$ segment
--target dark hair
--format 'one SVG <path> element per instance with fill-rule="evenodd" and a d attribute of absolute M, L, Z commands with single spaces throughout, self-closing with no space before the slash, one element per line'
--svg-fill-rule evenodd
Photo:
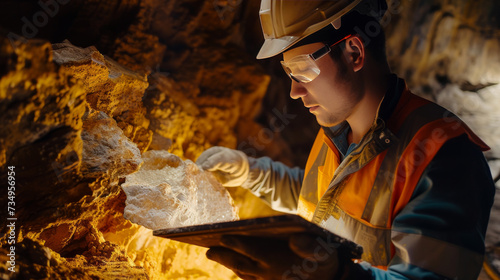
<path fill-rule="evenodd" d="M 357 12 L 352 12 L 342 17 L 342 25 L 340 29 L 347 29 L 343 32 L 347 32 L 349 34 L 354 34 L 358 35 L 362 39 L 366 49 L 371 53 L 375 60 L 380 62 L 384 62 L 387 60 L 386 53 L 386 45 L 385 34 L 383 29 L 379 22 L 373 17 L 365 15 L 362 15 Z"/>

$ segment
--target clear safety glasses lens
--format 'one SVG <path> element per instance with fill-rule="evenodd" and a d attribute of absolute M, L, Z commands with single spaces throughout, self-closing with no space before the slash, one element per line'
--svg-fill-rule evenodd
<path fill-rule="evenodd" d="M 306 83 L 310 82 L 316 78 L 320 74 L 320 70 L 313 58 L 309 55 L 300 55 L 293 58 L 287 62 L 281 61 L 281 66 L 282 64 L 284 70 L 290 78 L 297 82 L 302 83 Z"/>
<path fill-rule="evenodd" d="M 281 66 L 282 64 L 284 70 L 291 79 L 299 83 L 306 83 L 310 82 L 316 78 L 320 74 L 320 70 L 317 65 L 316 61 L 330 52 L 332 47 L 338 44 L 344 40 L 352 36 L 353 35 L 349 35 L 329 46 L 326 45 L 318 50 L 311 54 L 305 54 L 296 56 L 291 59 L 285 63 L 284 61 L 281 61 Z"/>

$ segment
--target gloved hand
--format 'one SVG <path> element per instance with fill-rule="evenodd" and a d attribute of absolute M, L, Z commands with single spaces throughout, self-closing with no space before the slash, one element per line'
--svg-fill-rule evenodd
<path fill-rule="evenodd" d="M 201 168 L 212 172 L 217 179 L 221 182 L 224 187 L 233 187 L 240 186 L 247 180 L 249 172 L 249 164 L 248 157 L 243 152 L 223 147 L 216 146 L 208 149 L 201 154 L 196 161 L 196 162 Z"/>
<path fill-rule="evenodd" d="M 267 279 L 272 280 L 295 279 L 351 279 L 362 280 L 371 278 L 348 278 L 344 275 L 347 261 L 339 255 L 337 250 L 338 244 L 312 235 L 299 233 L 292 235 L 288 241 L 271 238 L 248 236 L 222 236 L 219 246 L 210 248 L 207 252 L 208 258 L 221 264 L 232 270 L 242 279 Z"/>

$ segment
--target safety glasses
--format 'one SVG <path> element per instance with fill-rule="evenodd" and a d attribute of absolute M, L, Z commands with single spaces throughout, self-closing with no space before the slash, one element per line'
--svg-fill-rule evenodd
<path fill-rule="evenodd" d="M 281 64 L 284 70 L 291 79 L 299 83 L 308 83 L 315 79 L 320 73 L 320 70 L 316 62 L 316 61 L 324 56 L 330 52 L 332 47 L 347 39 L 353 35 L 349 35 L 331 45 L 326 45 L 318 50 L 310 54 L 305 54 L 296 56 L 286 62 L 282 61 L 281 60 Z"/>

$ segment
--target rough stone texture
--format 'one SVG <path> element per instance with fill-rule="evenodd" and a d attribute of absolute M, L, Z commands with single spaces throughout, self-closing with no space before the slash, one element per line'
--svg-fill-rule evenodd
<path fill-rule="evenodd" d="M 463 90 L 456 84 L 451 84 L 442 89 L 436 97 L 436 101 L 443 106 L 448 108 L 458 115 L 490 146 L 491 150 L 484 153 L 490 160 L 490 164 L 493 173 L 497 173 L 500 169 L 496 168 L 492 161 L 496 159 L 500 158 L 500 110 L 500 85 L 493 85 L 473 91 Z M 500 75 L 497 81 L 500 82 Z"/>
<path fill-rule="evenodd" d="M 127 137 L 137 143 L 142 152 L 147 149 L 152 139 L 152 132 L 148 130 L 149 122 L 145 117 L 145 109 L 142 103 L 142 98 L 145 90 L 148 86 L 145 75 L 127 69 L 111 59 L 104 56 L 94 47 L 89 47 L 84 49 L 74 46 L 70 42 L 66 41 L 59 44 L 54 44 L 54 61 L 68 69 L 73 76 L 82 82 L 87 94 L 87 101 L 92 109 L 101 111 L 114 118 Z"/>
<path fill-rule="evenodd" d="M 104 175 L 109 176 L 112 180 L 137 171 L 142 163 L 141 155 L 137 145 L 129 140 L 113 119 L 107 116 L 104 112 L 90 111 L 87 115 L 83 117 L 84 122 L 83 129 L 81 136 L 83 141 L 82 164 L 81 170 L 83 175 L 90 178 L 97 178 Z M 111 174 L 106 174 L 109 172 L 114 172 Z"/>
<path fill-rule="evenodd" d="M 0 279 L 20 280 L 31 279 L 67 279 L 90 280 L 105 279 L 124 280 L 128 279 L 145 280 L 151 279 L 147 275 L 143 268 L 131 266 L 128 262 L 120 261 L 112 261 L 112 258 L 101 259 L 98 263 L 98 265 L 90 263 L 82 256 L 65 259 L 49 248 L 42 245 L 38 242 L 26 238 L 22 242 L 17 244 L 16 253 L 17 273 L 14 274 L 6 270 L 4 266 L 0 266 Z M 11 260 L 7 255 L 11 253 L 6 248 L 0 248 L 0 260 L 3 264 Z"/>
<path fill-rule="evenodd" d="M 0 278 L 3 279 L 21 280 L 26 279 L 68 279 L 69 274 L 75 279 L 90 280 L 99 278 L 95 276 L 94 277 L 85 272 L 82 268 L 70 268 L 65 259 L 55 252 L 30 239 L 26 239 L 22 242 L 17 244 L 16 253 L 17 254 L 15 262 L 18 263 L 16 274 L 14 274 L 7 270 L 2 265 L 0 268 Z M 0 248 L 0 260 L 2 264 L 11 261 L 7 255 L 11 252 L 5 248 Z"/>
<path fill-rule="evenodd" d="M 11 157 L 11 152 L 22 146 L 29 144 L 58 128 L 68 127 L 68 130 L 77 130 L 81 128 L 82 123 L 79 119 L 84 111 L 83 99 L 79 96 L 82 92 L 82 88 L 76 85 L 74 81 L 64 69 L 60 69 L 51 63 L 52 57 L 50 52 L 51 48 L 49 43 L 41 41 L 34 41 L 14 49 L 5 39 L 2 43 L 1 56 L 1 66 L 0 95 L 2 115 L 2 120 L 12 125 L 4 125 L 0 131 L 0 142 L 1 146 L 0 157 L 0 165 L 4 165 L 7 158 Z"/>
<path fill-rule="evenodd" d="M 196 96 L 198 89 L 187 83 L 177 83 L 167 77 L 157 74 L 150 76 L 150 82 L 152 85 L 148 90 L 145 102 L 148 112 L 148 117 L 151 121 L 150 128 L 160 137 L 173 140 L 169 147 L 169 151 L 180 156 L 184 156 L 185 150 L 188 154 L 197 144 L 195 132 L 192 128 L 196 122 L 196 118 L 199 114 L 199 110 L 190 97 Z M 193 153 L 199 154 L 201 149 Z"/>
<path fill-rule="evenodd" d="M 157 35 L 148 31 L 153 19 L 153 15 L 156 11 L 160 2 L 156 0 L 152 1 L 141 1 L 140 8 L 134 22 L 128 28 L 125 32 L 128 36 L 120 36 L 115 38 L 109 49 L 109 53 L 111 57 L 115 58 L 117 62 L 134 70 L 147 73 L 160 71 L 160 65 L 167 47 Z"/>
<path fill-rule="evenodd" d="M 52 62 L 51 46 L 48 42 L 32 41 L 13 48 L 7 40 L 1 43 L 1 62 L 2 68 L 0 106 L 3 112 L 0 126 L 2 158 L 0 166 L 2 181 L 7 182 L 5 175 L 7 166 L 15 166 L 16 190 L 15 201 L 16 217 L 23 222 L 17 224 L 16 231 L 18 255 L 17 264 L 22 271 L 11 277 L 21 279 L 28 279 L 32 273 L 56 279 L 58 272 L 68 276 L 73 273 L 71 269 L 63 269 L 44 267 L 45 262 L 37 266 L 26 255 L 27 250 L 23 250 L 23 240 L 35 240 L 47 246 L 41 251 L 33 250 L 35 257 L 41 252 L 53 250 L 67 258 L 81 254 L 92 267 L 103 260 L 124 262 L 130 267 L 130 262 L 124 251 L 102 237 L 101 228 L 112 228 L 113 222 L 122 214 L 124 197 L 114 177 L 135 171 L 140 163 L 140 154 L 136 145 L 126 138 L 114 120 L 95 117 L 103 115 L 98 112 L 82 121 L 86 108 L 86 91 L 80 81 L 71 76 L 71 71 Z M 101 161 L 103 167 L 108 167 L 96 181 L 96 170 L 88 171 L 97 165 L 88 152 L 96 140 L 96 136 L 107 137 L 101 139 L 100 146 L 92 152 L 102 152 L 101 156 L 114 155 Z M 139 162 L 125 159 L 131 156 L 119 152 L 113 140 L 121 137 L 122 143 L 129 143 L 129 153 L 139 155 Z M 2 245 L 6 240 L 7 228 L 2 226 Z M 6 196 L 1 196 L 2 205 L 7 205 Z M 2 217 L 6 217 L 6 208 L 2 208 Z M 61 266 L 72 266 L 62 261 Z M 80 279 L 92 279 L 84 275 Z M 7 264 L 2 261 L 2 269 Z M 109 131 L 115 132 L 110 137 Z"/>
<path fill-rule="evenodd" d="M 495 16 L 500 9 L 500 5 L 495 1 L 485 1 L 448 0 L 424 2 L 393 1 L 386 20 L 388 44 L 388 55 L 392 68 L 400 75 L 406 78 L 410 86 L 416 93 L 433 100 L 459 115 L 492 149 L 486 156 L 491 159 L 500 157 L 500 116 L 498 112 L 500 93 L 500 52 L 500 20 Z M 398 34 L 407 34 L 407 36 L 398 36 Z"/>
<path fill-rule="evenodd" d="M 164 151 L 149 151 L 143 154 L 144 164 L 138 172 L 126 176 L 125 182 L 121 185 L 127 196 L 126 205 L 124 212 L 124 217 L 132 222 L 154 230 L 159 229 L 172 228 L 218 222 L 238 220 L 237 211 L 230 196 L 223 186 L 208 172 L 202 170 L 190 160 L 182 161 L 179 157 Z"/>
<path fill-rule="evenodd" d="M 6 166 L 15 166 L 17 182 L 17 204 L 32 203 L 34 208 L 18 208 L 17 214 L 21 217 L 33 215 L 37 217 L 47 207 L 64 205 L 64 201 L 52 199 L 42 202 L 41 198 L 50 198 L 52 194 L 59 192 L 67 194 L 66 201 L 70 202 L 79 199 L 79 195 L 70 195 L 71 181 L 79 178 L 82 143 L 80 136 L 82 125 L 81 117 L 85 110 L 85 96 L 83 90 L 65 69 L 58 67 L 51 62 L 51 46 L 48 42 L 35 41 L 13 48 L 6 40 L 1 42 L 0 53 L 1 58 L 0 99 L 0 109 L 2 113 L 0 129 L 0 178 L 6 183 Z M 5 204 L 6 196 L 1 196 L 1 202 Z M 3 215 L 7 209 L 3 207 L 0 211 Z"/>
<path fill-rule="evenodd" d="M 17 241 L 35 240 L 44 244 L 44 248 L 59 253 L 66 261 L 62 265 L 84 271 L 88 276 L 97 279 L 115 279 L 116 267 L 126 275 L 133 275 L 140 279 L 233 279 L 235 274 L 205 258 L 205 249 L 151 236 L 152 232 L 132 224 L 123 218 L 126 197 L 119 185 L 121 176 L 133 171 L 138 163 L 135 159 L 137 150 L 126 138 L 132 140 L 142 152 L 149 148 L 168 149 L 180 157 L 195 159 L 204 149 L 213 145 L 236 147 L 236 126 L 244 117 L 249 123 L 260 110 L 260 100 L 265 93 L 269 80 L 262 69 L 238 48 L 223 49 L 232 36 L 219 28 L 231 29 L 231 21 L 211 26 L 212 36 L 196 35 L 198 43 L 183 44 L 181 40 L 190 40 L 189 32 L 198 33 L 197 27 L 209 27 L 204 20 L 192 26 L 172 43 L 163 61 L 164 43 L 173 39 L 152 34 L 151 12 L 156 14 L 165 1 L 142 1 L 137 17 L 120 26 L 121 31 L 98 38 L 97 47 L 88 47 L 80 42 L 96 39 L 75 34 L 88 34 L 87 29 L 105 28 L 118 16 L 120 8 L 125 6 L 124 13 L 130 13 L 131 3 L 92 1 L 75 1 L 60 12 L 76 13 L 75 20 L 68 26 L 73 34 L 66 37 L 79 46 L 73 45 L 67 41 L 53 45 L 53 53 L 48 43 L 46 51 L 26 50 L 24 55 L 36 57 L 36 66 L 60 69 L 63 82 L 81 90 L 67 103 L 75 106 L 80 104 L 80 110 L 62 111 L 69 120 L 67 126 L 76 128 L 51 131 L 43 142 L 32 132 L 26 134 L 34 144 L 28 142 L 22 157 L 6 156 L 21 152 L 10 146 L 5 148 L 6 164 L 16 164 L 25 169 L 37 169 L 18 180 L 34 183 L 26 193 L 18 194 L 18 203 L 26 211 Z M 78 149 L 69 149 L 58 169 L 61 179 L 44 180 L 44 176 L 54 161 L 44 154 L 56 155 L 71 143 L 79 143 Z M 179 18 L 188 21 L 206 17 L 212 21 L 219 16 L 210 1 Z M 203 1 L 186 5 L 179 1 L 172 1 L 172 13 Z M 157 108 L 157 116 L 153 105 L 147 112 L 143 105 L 143 96 L 147 105 L 156 102 L 165 108 Z M 87 23 L 103 11 L 111 15 L 104 20 Z M 60 109 L 48 107 L 44 115 L 61 114 Z M 149 78 L 152 85 L 144 95 L 147 84 L 145 73 L 154 72 Z M 38 77 L 52 72 L 43 68 L 34 72 Z M 120 158 L 127 150 L 135 155 L 124 161 Z M 116 150 L 116 139 L 129 147 Z M 11 56 L 8 52 L 0 62 L 7 65 Z M 56 126 L 64 125 L 65 121 L 55 120 L 49 124 Z M 24 65 L 18 65 L 14 74 L 25 71 Z M 25 144 L 16 137 L 11 145 Z M 237 14 L 236 9 L 224 14 L 228 16 Z M 211 45 L 206 49 L 198 49 L 200 44 Z M 156 126 L 150 130 L 148 117 Z M 50 54 L 54 54 L 56 64 L 51 62 Z M 189 46 L 188 53 L 178 46 Z M 21 259 L 19 265 L 30 266 Z M 8 43 L 3 43 L 3 49 L 8 49 Z M 228 78 L 234 74 L 238 75 L 237 79 Z M 8 118 L 3 124 L 14 122 Z M 109 8 L 116 4 L 117 11 Z M 105 113 L 113 119 L 104 118 Z M 6 98 L 12 94 L 7 90 Z M 105 56 L 100 47 L 107 51 Z M 9 77 L 5 83 L 12 83 Z M 18 78 L 25 84 L 25 78 Z M 62 19 L 54 16 L 54 21 Z"/>
<path fill-rule="evenodd" d="M 464 0 L 449 0 L 445 1 L 416 2 L 404 1 L 392 1 L 393 10 L 391 20 L 387 20 L 389 55 L 398 72 L 405 74 L 410 81 L 418 86 L 428 86 L 432 90 L 438 90 L 449 84 L 458 84 L 462 90 L 473 91 L 498 83 L 499 75 L 500 55 L 498 51 L 500 34 L 499 30 L 500 22 L 496 15 L 500 5 L 495 1 L 482 0 L 473 2 Z M 405 32 L 406 36 L 391 36 L 400 32 Z"/>
<path fill-rule="evenodd" d="M 206 148 L 216 145 L 237 148 L 235 127 L 239 122 L 244 125 L 252 123 L 260 108 L 259 100 L 263 99 L 269 79 L 258 66 L 252 65 L 248 59 L 236 59 L 232 53 L 222 48 L 216 58 L 213 57 L 215 51 L 200 54 L 189 63 L 185 65 L 186 76 L 180 82 L 162 73 L 151 74 L 149 81 L 151 85 L 146 94 L 145 105 L 148 109 L 147 117 L 151 120 L 150 129 L 161 136 L 172 140 L 171 152 L 186 158 L 194 160 Z M 212 69 L 206 67 L 217 67 Z"/>

